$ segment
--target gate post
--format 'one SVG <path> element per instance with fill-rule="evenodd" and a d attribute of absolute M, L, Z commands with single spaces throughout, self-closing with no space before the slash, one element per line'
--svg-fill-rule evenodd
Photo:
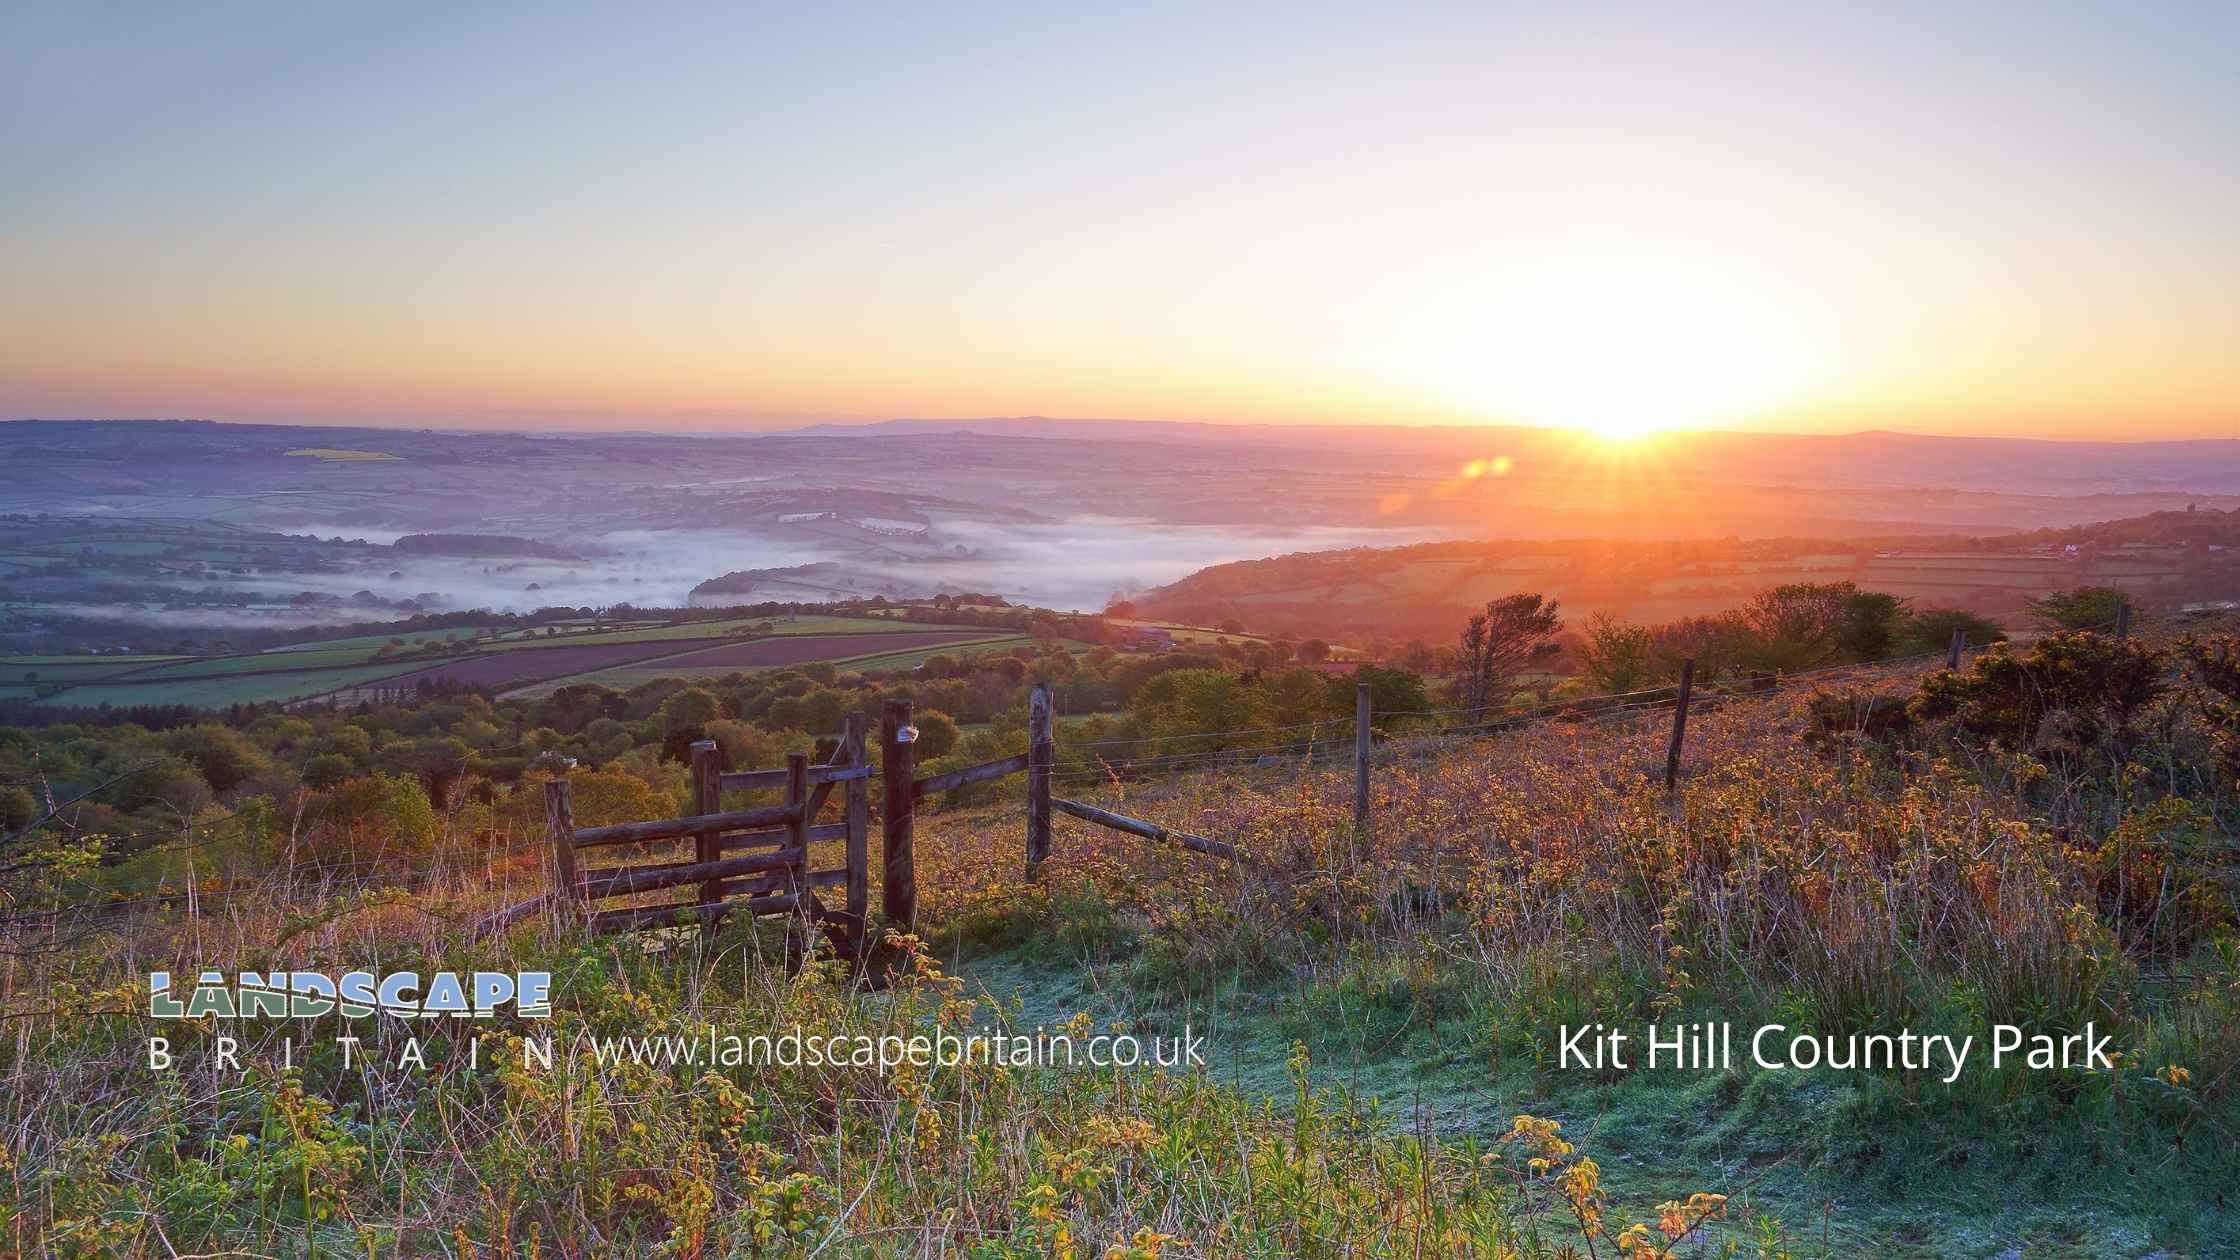
<path fill-rule="evenodd" d="M 1951 671 L 1958 671 L 1965 643 L 1965 629 L 1956 627 L 1952 634 L 1948 651 L 1946 668 Z"/>
<path fill-rule="evenodd" d="M 845 783 L 844 812 L 846 831 L 846 910 L 849 920 L 847 931 L 852 944 L 851 955 L 859 959 L 863 958 L 868 918 L 868 862 L 867 839 L 869 807 L 869 783 L 858 777 Z M 868 765 L 866 754 L 867 716 L 859 710 L 847 715 L 842 738 L 843 763 L 849 767 L 858 768 Z"/>
<path fill-rule="evenodd" d="M 786 827 L 789 862 L 785 880 L 794 899 L 794 927 L 802 952 L 806 952 L 808 937 L 807 927 L 812 917 L 812 891 L 809 881 L 808 827 L 809 821 L 808 754 L 800 752 L 789 752 L 786 758 L 786 805 L 793 812 Z"/>
<path fill-rule="evenodd" d="M 1051 774 L 1054 757 L 1053 708 L 1051 689 L 1046 683 L 1036 682 L 1030 691 L 1028 716 L 1027 815 L 1026 871 L 1029 879 L 1037 877 L 1041 864 L 1048 858 L 1051 839 Z"/>
<path fill-rule="evenodd" d="M 914 878 L 914 747 L 913 704 L 909 698 L 884 701 L 881 742 L 884 785 L 883 910 L 889 924 L 904 932 L 915 931 L 916 894 Z"/>
<path fill-rule="evenodd" d="M 554 855 L 556 890 L 562 902 L 579 909 L 586 899 L 579 874 L 573 842 L 574 827 L 569 780 L 563 776 L 547 781 L 545 789 L 548 832 Z"/>
<path fill-rule="evenodd" d="M 693 813 L 704 815 L 720 812 L 722 753 L 720 746 L 713 740 L 701 740 L 690 744 Z M 721 840 L 719 832 L 701 832 L 694 835 L 695 862 L 706 863 L 721 859 Z M 715 879 L 701 883 L 697 900 L 703 905 L 712 905 L 723 900 L 723 880 Z M 704 919 L 704 930 L 712 930 L 713 922 Z"/>

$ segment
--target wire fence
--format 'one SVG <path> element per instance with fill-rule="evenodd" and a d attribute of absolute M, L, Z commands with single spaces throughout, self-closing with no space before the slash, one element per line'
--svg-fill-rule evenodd
<path fill-rule="evenodd" d="M 1049 771 L 1052 784 L 1074 790 L 1209 773 L 1265 779 L 1315 776 L 1353 768 L 1361 751 L 1356 717 L 1350 715 L 1274 725 L 1058 743 L 1059 762 Z M 1681 690 L 1676 683 L 1547 702 L 1516 710 L 1483 705 L 1371 710 L 1370 755 L 1419 757 L 1553 722 L 1583 727 L 1613 726 L 1673 712 Z M 278 877 L 292 889 L 315 888 L 322 895 L 389 888 L 418 892 L 478 873 L 492 878 L 503 861 L 524 854 L 546 852 L 549 842 L 541 840 L 467 850 L 432 864 L 414 865 L 387 858 L 289 863 Z M 70 923 L 101 926 L 154 910 L 221 908 L 236 898 L 271 895 L 270 880 L 237 886 L 154 892 L 131 898 L 88 901 L 0 915 L 0 924 L 44 928 Z M 1765 671 L 1712 683 L 1693 692 L 1690 708 L 1712 709 L 1728 701 L 1859 677 L 1881 677 L 1951 657 L 1950 648 L 1873 661 L 1849 662 L 1792 671 Z M 1962 659 L 1992 651 L 1995 644 L 1963 645 Z M 2076 629 L 2097 632 L 2122 625 L 2120 618 Z"/>

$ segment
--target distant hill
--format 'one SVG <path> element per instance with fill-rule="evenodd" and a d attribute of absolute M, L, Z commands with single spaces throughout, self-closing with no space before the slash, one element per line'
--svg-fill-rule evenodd
<path fill-rule="evenodd" d="M 2240 511 L 2168 511 L 2023 535 L 1992 536 L 1727 539 L 1663 542 L 1607 540 L 1496 540 L 1310 552 L 1212 566 L 1133 599 L 1140 616 L 1201 624 L 1240 623 L 1251 631 L 1341 638 L 1354 643 L 1448 638 L 1486 601 L 1528 591 L 1556 598 L 1573 624 L 1598 611 L 1646 625 L 1727 610 L 1778 584 L 1845 580 L 1906 598 L 1917 607 L 1955 607 L 2012 618 L 2037 594 L 2082 585 L 2111 585 L 2132 591 L 2148 607 L 2194 600 L 2240 598 Z"/>
<path fill-rule="evenodd" d="M 2026 494 L 2088 489 L 2094 493 L 2135 493 L 2183 489 L 2204 493 L 2240 493 L 2240 441 L 2225 439 L 2130 442 L 1944 436 L 1872 430 L 1846 434 L 1816 435 L 1707 431 L 1655 435 L 1629 445 L 1629 458 L 1665 477 L 1764 485 L 1933 488 Z M 894 436 L 945 433 L 1347 452 L 1458 461 L 1507 455 L 1521 464 L 1559 464 L 1608 456 L 1598 439 L 1563 430 L 1517 426 L 1250 425 L 1029 416 L 967 419 L 897 419 L 856 424 L 819 423 L 792 432 L 820 436 Z"/>

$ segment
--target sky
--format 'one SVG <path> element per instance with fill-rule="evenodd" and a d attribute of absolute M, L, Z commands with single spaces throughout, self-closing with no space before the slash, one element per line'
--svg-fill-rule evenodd
<path fill-rule="evenodd" d="M 1048 415 L 1275 423 L 1568 425 L 1612 435 L 1698 427 L 1824 432 L 1870 428 L 2043 437 L 2240 437 L 2240 4 L 1211 6 L 14 4 L 0 22 L 0 417 L 142 416 L 523 428 L 751 428 L 833 417 Z"/>

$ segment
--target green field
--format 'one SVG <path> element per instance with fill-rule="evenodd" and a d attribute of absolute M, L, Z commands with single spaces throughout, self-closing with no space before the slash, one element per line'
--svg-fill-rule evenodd
<path fill-rule="evenodd" d="M 0 658 L 0 681 L 20 683 L 26 673 L 36 673 L 40 682 L 71 681 L 114 676 L 190 658 L 170 656 L 23 656 Z"/>
<path fill-rule="evenodd" d="M 666 641 L 678 640 L 677 656 L 700 650 L 697 640 L 977 630 L 973 627 L 882 618 L 814 614 L 793 618 L 734 617 L 710 620 L 636 621 L 611 629 L 546 636 L 531 630 L 482 626 L 358 635 L 255 653 L 214 657 L 0 657 L 0 695 L 29 699 L 36 689 L 23 683 L 23 673 L 38 673 L 38 682 L 72 684 L 40 702 L 53 707 L 160 705 L 219 706 L 301 700 L 418 672 L 460 657 L 373 657 L 397 640 L 414 647 L 434 642 L 471 641 L 476 657 L 549 648 L 644 643 L 657 653 Z M 625 690 L 659 678 L 719 676 L 740 671 L 738 667 L 681 669 L 658 658 L 550 679 L 508 693 L 519 695 L 546 694 L 560 686 L 590 682 Z M 976 654 L 1027 644 L 1027 637 L 991 627 L 982 640 L 902 651 L 863 654 L 837 661 L 852 669 L 907 670 L 937 653 Z"/>
<path fill-rule="evenodd" d="M 940 630 L 967 630 L 975 627 L 945 624 L 906 622 L 894 619 L 813 614 L 788 621 L 784 616 L 731 618 L 705 621 L 681 621 L 594 633 L 565 633 L 550 637 L 535 631 L 521 631 L 495 637 L 490 643 L 523 647 L 568 646 L 739 636 L 767 623 L 769 630 L 755 632 L 753 637 L 764 637 L 847 633 L 856 634 Z"/>
<path fill-rule="evenodd" d="M 1031 644 L 1032 640 L 1025 635 L 1011 635 L 1002 637 L 936 646 L 907 651 L 858 656 L 844 659 L 837 662 L 851 670 L 863 671 L 876 670 L 890 671 L 912 669 L 934 655 L 947 655 L 959 658 L 985 654 Z M 1069 642 L 1065 646 L 1084 651 L 1088 645 Z"/>
<path fill-rule="evenodd" d="M 703 679 L 791 666 L 730 666 L 693 668 L 678 664 L 675 657 L 655 659 L 544 681 L 506 692 L 508 698 L 530 698 L 548 695 L 562 686 L 594 684 L 624 691 L 661 679 Z M 850 670 L 893 670 L 913 668 L 931 655 L 945 653 L 953 656 L 974 655 L 1024 645 L 1032 641 L 1024 636 L 991 629 L 989 638 L 902 651 L 831 658 L 831 663 Z M 860 627 L 836 624 L 823 631 L 845 630 L 861 633 Z M 921 630 L 961 629 L 966 627 L 916 626 Z M 831 623 L 846 623 L 846 618 L 827 618 Z"/>
<path fill-rule="evenodd" d="M 416 668 L 409 663 L 239 676 L 224 676 L 140 684 L 111 683 L 75 687 L 41 702 L 52 707 L 90 708 L 102 706 L 182 705 L 217 708 L 237 703 L 287 702 L 343 688 L 374 682 Z"/>
<path fill-rule="evenodd" d="M 487 635 L 499 628 L 494 626 L 463 626 L 439 629 L 410 631 L 393 634 L 373 634 L 290 645 L 273 649 L 259 655 L 274 656 L 304 652 L 323 652 L 348 648 L 359 648 L 369 654 L 388 644 L 400 640 L 410 646 L 435 641 L 448 641 L 459 638 L 476 638 Z"/>
<path fill-rule="evenodd" d="M 257 674 L 286 673 L 367 664 L 372 653 L 362 645 L 343 648 L 281 653 L 265 653 L 184 660 L 130 675 L 133 682 Z M 398 662 L 381 662 L 399 671 L 412 666 L 413 659 Z"/>

